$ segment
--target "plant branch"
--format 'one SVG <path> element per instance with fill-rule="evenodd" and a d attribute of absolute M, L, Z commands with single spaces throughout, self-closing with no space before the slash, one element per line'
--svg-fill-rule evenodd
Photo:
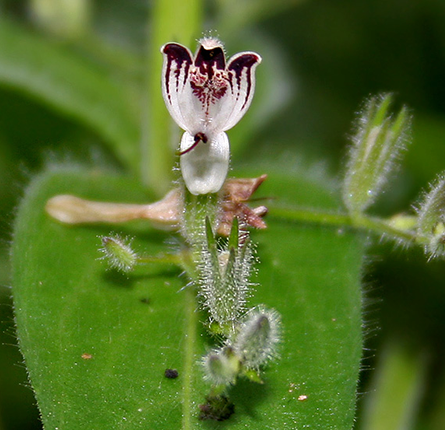
<path fill-rule="evenodd" d="M 300 208 L 287 208 L 273 207 L 270 212 L 275 217 L 291 221 L 314 223 L 330 226 L 339 227 L 351 227 L 360 230 L 365 230 L 380 236 L 384 235 L 396 240 L 399 240 L 407 244 L 415 243 L 421 245 L 426 245 L 429 241 L 426 237 L 418 234 L 414 230 L 402 229 L 392 226 L 390 220 L 370 216 L 362 214 L 354 214 L 353 216 L 345 213 L 336 213 Z"/>

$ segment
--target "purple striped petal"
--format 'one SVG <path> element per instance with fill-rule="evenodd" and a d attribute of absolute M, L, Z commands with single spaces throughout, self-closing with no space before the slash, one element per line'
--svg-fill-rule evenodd
<path fill-rule="evenodd" d="M 161 48 L 161 51 L 164 55 L 164 60 L 162 80 L 162 89 L 164 100 L 171 116 L 178 125 L 183 129 L 188 130 L 188 115 L 183 116 L 187 108 L 184 104 L 190 96 L 190 85 L 189 81 L 190 69 L 193 65 L 192 54 L 186 47 L 175 43 L 168 43 Z"/>

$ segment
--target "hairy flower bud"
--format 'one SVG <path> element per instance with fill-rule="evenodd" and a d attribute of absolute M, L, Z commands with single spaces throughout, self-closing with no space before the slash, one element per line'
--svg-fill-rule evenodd
<path fill-rule="evenodd" d="M 220 386 L 226 386 L 235 383 L 236 377 L 239 375 L 241 366 L 239 358 L 235 354 L 232 348 L 228 346 L 224 346 L 221 350 L 213 351 L 204 357 L 203 364 L 206 379 L 208 379 L 213 385 Z"/>
<path fill-rule="evenodd" d="M 122 239 L 118 234 L 113 236 L 104 236 L 100 237 L 102 244 L 100 251 L 106 254 L 101 259 L 106 259 L 111 267 L 126 273 L 132 270 L 137 262 L 137 255 L 130 246 L 128 239 Z"/>
<path fill-rule="evenodd" d="M 276 350 L 280 337 L 279 333 L 280 329 L 280 318 L 277 312 L 273 310 L 266 310 L 262 308 L 258 308 L 250 311 L 245 321 L 241 326 L 236 336 L 233 346 L 236 355 L 240 357 L 243 365 L 247 368 L 258 368 L 276 355 Z"/>

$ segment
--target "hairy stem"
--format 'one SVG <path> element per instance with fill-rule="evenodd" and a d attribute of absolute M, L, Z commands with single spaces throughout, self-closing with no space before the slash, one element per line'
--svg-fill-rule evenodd
<path fill-rule="evenodd" d="M 289 209 L 276 207 L 271 209 L 271 215 L 285 220 L 320 224 L 328 226 L 343 227 L 352 227 L 361 230 L 365 230 L 381 236 L 385 235 L 393 239 L 401 241 L 407 244 L 415 243 L 421 245 L 429 243 L 428 239 L 412 230 L 405 230 L 397 228 L 391 225 L 390 221 L 382 218 L 372 217 L 362 214 L 356 214 L 353 216 L 343 213 L 333 213 L 320 211 L 309 209 Z"/>
<path fill-rule="evenodd" d="M 186 318 L 185 337 L 185 348 L 184 373 L 183 398 L 183 407 L 182 430 L 188 430 L 192 429 L 192 418 L 194 410 L 192 403 L 192 390 L 194 373 L 194 367 L 196 360 L 196 346 L 198 323 L 198 314 L 196 311 L 196 302 L 194 290 L 188 287 L 185 291 L 186 298 L 185 307 Z"/>

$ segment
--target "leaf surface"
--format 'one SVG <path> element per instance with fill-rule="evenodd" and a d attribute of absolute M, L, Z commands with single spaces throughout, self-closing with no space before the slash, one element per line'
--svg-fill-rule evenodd
<path fill-rule="evenodd" d="M 105 139 L 121 160 L 134 169 L 139 167 L 137 154 L 139 139 L 138 113 L 130 101 L 129 90 L 124 83 L 111 76 L 109 71 L 84 57 L 55 42 L 51 43 L 38 34 L 34 34 L 7 20 L 0 18 L 0 84 L 17 89 L 76 119 L 89 126 Z"/>
<path fill-rule="evenodd" d="M 34 178 L 18 211 L 13 249 L 14 298 L 19 339 L 46 429 L 185 429 L 305 429 L 336 430 L 352 428 L 355 406 L 355 390 L 362 348 L 360 275 L 363 247 L 363 239 L 349 231 L 340 232 L 326 227 L 285 222 L 271 215 L 268 221 L 269 229 L 255 233 L 254 240 L 258 242 L 258 284 L 251 304 L 263 303 L 282 314 L 283 329 L 279 360 L 271 363 L 265 371 L 263 386 L 242 379 L 230 392 L 236 413 L 223 423 L 198 420 L 199 408 L 209 390 L 199 367 L 199 359 L 212 344 L 204 331 L 191 286 L 182 290 L 187 281 L 174 266 L 153 264 L 139 268 L 127 277 L 105 270 L 104 262 L 98 260 L 99 235 L 114 231 L 137 235 L 133 246 L 141 253 L 154 255 L 172 248 L 164 242 L 169 236 L 139 222 L 116 226 L 98 226 L 68 227 L 52 220 L 44 212 L 45 201 L 56 194 L 69 193 L 82 197 L 107 201 L 146 202 L 147 197 L 143 189 L 130 179 L 98 171 L 77 170 L 66 166 L 51 169 Z M 284 172 L 270 175 L 264 192 L 284 199 L 290 204 L 305 195 L 318 194 L 328 208 L 334 206 L 337 199 L 315 182 L 306 184 L 305 194 L 298 193 L 298 177 Z M 167 379 L 163 372 L 168 368 L 178 369 L 179 378 Z"/>

